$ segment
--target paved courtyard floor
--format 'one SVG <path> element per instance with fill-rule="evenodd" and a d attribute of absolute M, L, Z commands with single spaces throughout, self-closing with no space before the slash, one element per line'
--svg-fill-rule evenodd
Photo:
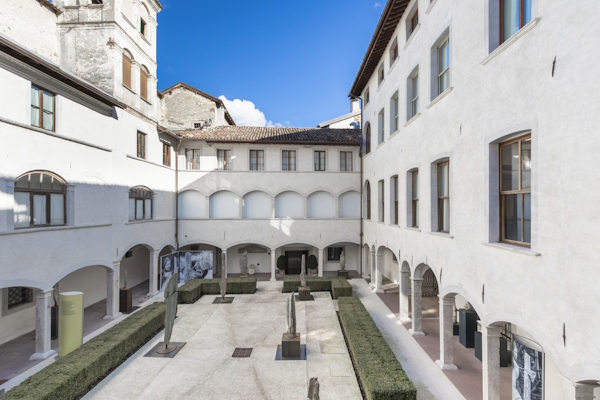
<path fill-rule="evenodd" d="M 213 305 L 214 296 L 205 296 L 193 305 L 180 305 L 171 341 L 187 343 L 173 359 L 152 358 L 143 356 L 163 338 L 162 332 L 135 354 L 86 395 L 85 399 L 267 399 L 306 399 L 309 378 L 319 377 L 321 400 L 345 400 L 362 399 L 336 314 L 335 304 L 328 293 L 314 293 L 315 301 L 296 303 L 297 322 L 302 344 L 306 344 L 307 361 L 275 361 L 277 347 L 286 328 L 286 300 L 290 295 L 281 293 L 281 282 L 259 282 L 257 293 L 253 295 L 236 295 L 233 304 Z M 232 358 L 234 348 L 253 348 L 251 358 Z"/>

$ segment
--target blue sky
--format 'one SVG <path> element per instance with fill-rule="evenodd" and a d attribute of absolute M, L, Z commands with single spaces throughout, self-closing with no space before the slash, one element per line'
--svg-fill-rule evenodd
<path fill-rule="evenodd" d="M 158 77 L 160 90 L 182 81 L 214 96 L 238 101 L 225 103 L 237 122 L 252 125 L 279 124 L 289 126 L 308 127 L 349 112 L 350 106 L 347 96 L 383 9 L 384 1 L 362 0 L 279 0 L 220 0 L 216 1 L 162 0 L 163 10 L 158 17 Z"/>

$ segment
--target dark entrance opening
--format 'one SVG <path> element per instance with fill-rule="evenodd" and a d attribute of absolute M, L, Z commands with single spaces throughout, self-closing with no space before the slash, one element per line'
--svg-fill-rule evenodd
<path fill-rule="evenodd" d="M 285 251 L 285 255 L 287 259 L 287 264 L 286 275 L 299 274 L 301 273 L 301 263 L 302 255 L 305 255 L 305 260 L 309 259 L 308 258 L 308 251 Z"/>

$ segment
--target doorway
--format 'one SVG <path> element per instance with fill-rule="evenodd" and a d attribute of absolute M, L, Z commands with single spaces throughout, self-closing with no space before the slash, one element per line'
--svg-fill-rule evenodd
<path fill-rule="evenodd" d="M 287 259 L 287 267 L 286 272 L 285 270 L 286 275 L 299 274 L 301 273 L 301 265 L 302 255 L 305 255 L 305 262 L 308 258 L 308 251 L 285 251 L 285 255 Z M 304 272 L 307 273 L 307 271 Z"/>

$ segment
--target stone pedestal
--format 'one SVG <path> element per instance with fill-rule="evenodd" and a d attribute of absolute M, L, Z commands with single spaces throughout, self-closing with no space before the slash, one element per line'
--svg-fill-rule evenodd
<path fill-rule="evenodd" d="M 120 298 L 119 305 L 119 312 L 123 313 L 132 311 L 132 288 L 121 288 L 119 292 L 119 300 Z"/>
<path fill-rule="evenodd" d="M 349 278 L 349 275 L 348 270 L 338 270 L 338 277 L 343 277 L 347 279 Z"/>
<path fill-rule="evenodd" d="M 298 298 L 300 301 L 304 301 L 311 300 L 311 292 L 310 287 L 298 287 Z"/>
<path fill-rule="evenodd" d="M 283 333 L 282 338 L 282 357 L 286 358 L 290 357 L 294 357 L 298 358 L 301 357 L 301 337 L 300 333 L 296 333 L 295 337 L 289 338 L 287 333 Z"/>
<path fill-rule="evenodd" d="M 467 348 L 475 348 L 475 333 L 477 330 L 477 316 L 476 312 L 470 310 L 460 309 L 459 312 L 459 340 L 462 345 Z"/>

